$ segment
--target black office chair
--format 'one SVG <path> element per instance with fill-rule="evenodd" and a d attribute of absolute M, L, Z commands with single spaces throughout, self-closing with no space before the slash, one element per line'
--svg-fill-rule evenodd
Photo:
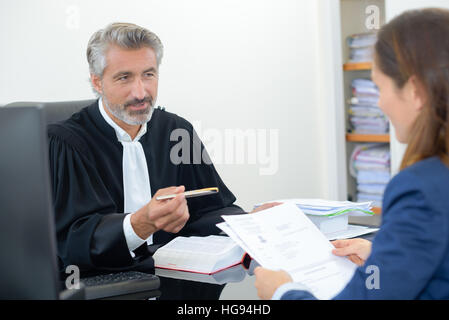
<path fill-rule="evenodd" d="M 81 282 L 84 286 L 84 297 L 89 300 L 94 299 L 146 299 L 160 296 L 161 292 L 159 291 L 160 281 L 158 277 L 154 275 L 135 271 L 125 271 L 121 272 L 114 272 L 81 279 Z M 16 102 L 6 105 L 5 108 L 16 107 L 37 107 L 43 111 L 43 116 L 45 124 L 50 124 L 67 119 L 73 114 L 85 107 L 92 104 L 95 100 L 86 100 L 59 102 Z M 78 298 L 79 296 L 73 296 L 70 290 L 62 294 L 61 297 Z"/>
<path fill-rule="evenodd" d="M 71 115 L 79 111 L 84 107 L 90 105 L 95 102 L 95 99 L 91 99 L 89 100 L 63 101 L 64 102 L 16 102 L 8 104 L 4 107 L 38 107 L 44 110 L 47 125 L 60 121 L 68 119 Z"/>

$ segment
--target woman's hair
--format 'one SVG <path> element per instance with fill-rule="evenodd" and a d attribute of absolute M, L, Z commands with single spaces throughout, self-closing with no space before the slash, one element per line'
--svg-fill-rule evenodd
<path fill-rule="evenodd" d="M 163 54 L 163 46 L 157 35 L 146 29 L 137 25 L 129 23 L 112 23 L 105 28 L 98 31 L 93 34 L 88 43 L 87 52 L 86 51 L 90 73 L 94 74 L 101 77 L 106 66 L 106 61 L 105 54 L 110 45 L 116 45 L 122 48 L 129 49 L 139 49 L 143 47 L 147 47 L 152 48 L 155 52 L 158 66 L 160 65 Z"/>
<path fill-rule="evenodd" d="M 449 10 L 429 8 L 430 9 L 414 10 L 408 11 L 398 16 L 380 29 L 375 47 L 375 54 L 376 64 L 382 72 L 393 80 L 397 88 L 401 89 L 412 75 L 417 79 L 418 88 L 426 99 L 424 107 L 415 121 L 411 129 L 407 148 L 401 166 L 401 170 L 420 160 L 437 155 L 449 167 L 449 131 L 448 127 L 449 121 Z"/>

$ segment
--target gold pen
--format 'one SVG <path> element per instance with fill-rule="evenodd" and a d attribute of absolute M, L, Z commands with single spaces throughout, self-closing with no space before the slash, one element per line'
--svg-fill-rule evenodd
<path fill-rule="evenodd" d="M 188 198 L 202 196 L 212 194 L 220 192 L 219 191 L 217 187 L 209 187 L 211 188 L 206 188 L 188 191 L 184 192 L 185 198 Z M 163 200 L 175 198 L 178 194 L 172 194 L 170 195 L 165 195 L 156 197 L 156 200 Z"/>

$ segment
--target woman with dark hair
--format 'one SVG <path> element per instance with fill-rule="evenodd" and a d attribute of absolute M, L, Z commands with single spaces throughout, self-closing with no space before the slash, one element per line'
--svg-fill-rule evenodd
<path fill-rule="evenodd" d="M 379 32 L 372 72 L 372 78 L 380 90 L 379 106 L 393 123 L 398 141 L 408 144 L 401 166 L 401 170 L 389 183 L 384 195 L 382 224 L 372 243 L 362 239 L 334 241 L 334 254 L 347 257 L 359 265 L 349 283 L 334 299 L 449 299 L 449 91 L 449 10 L 439 9 L 424 9 L 405 12 L 384 26 Z M 294 282 L 285 271 L 273 271 L 259 267 L 255 269 L 256 280 L 255 285 L 261 299 L 312 299 L 316 298 L 302 285 Z M 366 271 L 369 266 L 378 272 L 376 285 L 368 285 L 372 273 Z"/>

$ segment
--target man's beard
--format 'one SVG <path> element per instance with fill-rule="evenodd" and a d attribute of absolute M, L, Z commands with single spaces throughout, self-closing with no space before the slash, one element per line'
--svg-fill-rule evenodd
<path fill-rule="evenodd" d="M 109 112 L 117 118 L 122 121 L 130 125 L 141 125 L 148 122 L 150 120 L 153 109 L 154 102 L 151 96 L 147 96 L 141 100 L 137 99 L 125 102 L 124 104 L 111 104 L 104 95 L 102 98 Z M 127 108 L 131 105 L 136 105 L 140 103 L 148 103 L 148 107 L 144 109 L 140 110 L 131 110 Z"/>

